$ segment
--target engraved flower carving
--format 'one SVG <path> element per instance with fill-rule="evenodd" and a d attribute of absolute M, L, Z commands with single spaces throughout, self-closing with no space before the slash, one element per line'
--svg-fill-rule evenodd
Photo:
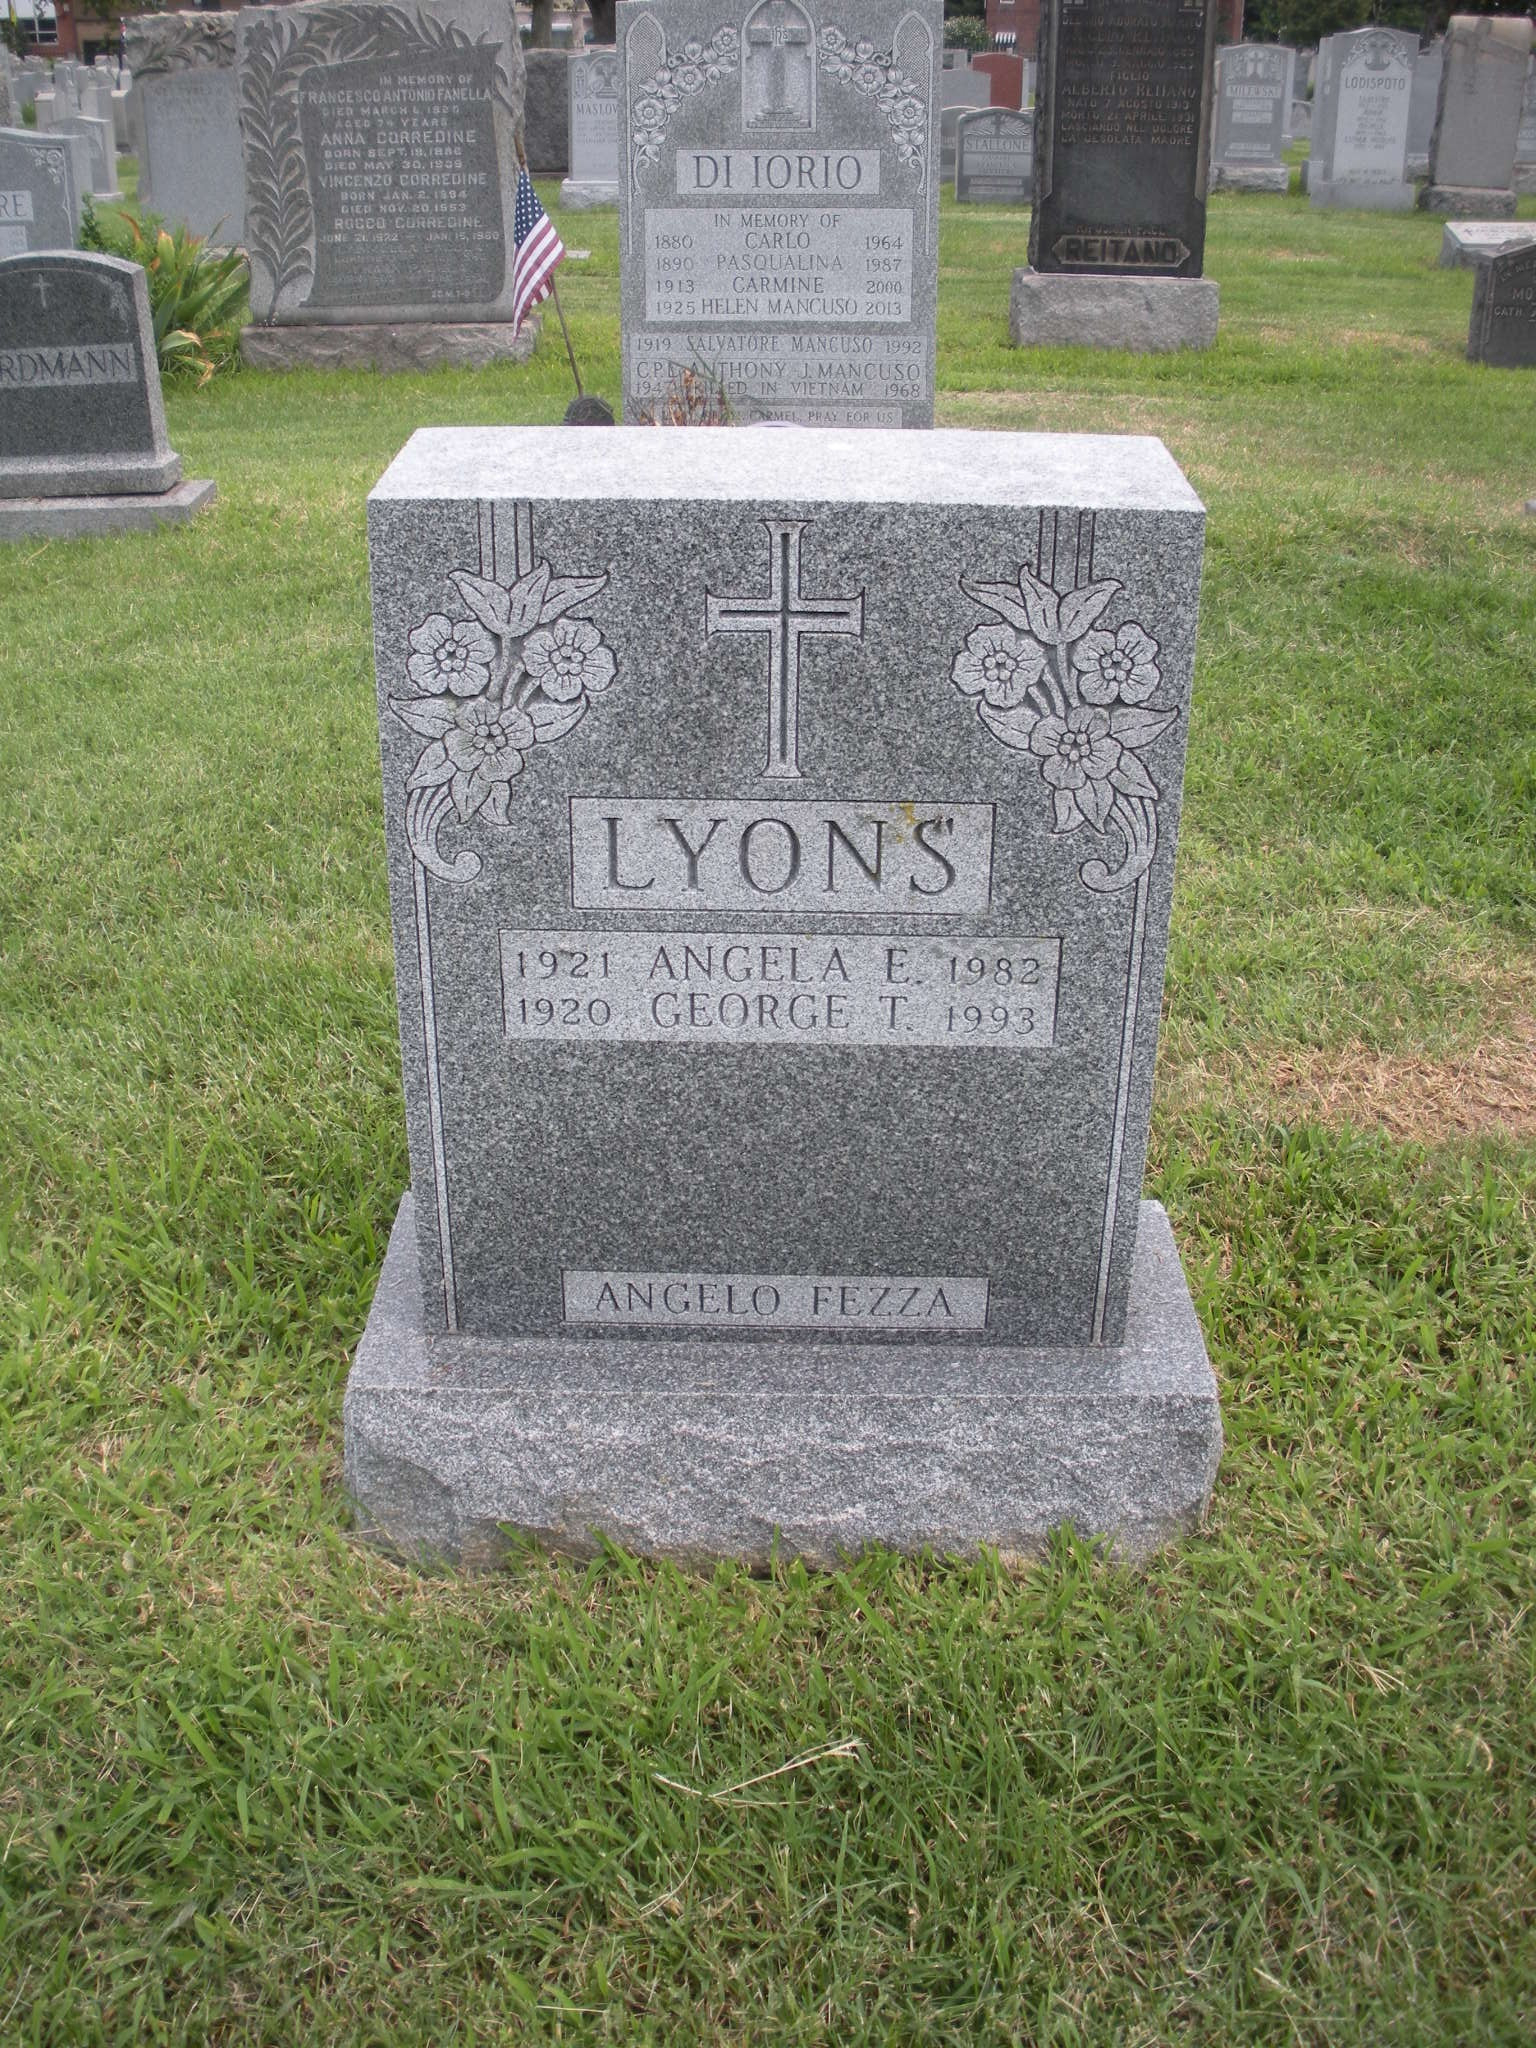
<path fill-rule="evenodd" d="M 453 571 L 450 579 L 470 616 L 456 621 L 434 612 L 409 631 L 405 673 L 412 693 L 387 699 L 394 718 L 427 741 L 408 774 L 407 834 L 414 856 L 428 871 L 448 880 L 467 881 L 480 871 L 479 857 L 465 850 L 450 863 L 437 850 L 437 836 L 451 811 L 462 825 L 481 815 L 497 826 L 509 824 L 512 787 L 536 747 L 563 739 L 584 717 L 590 697 L 610 687 L 618 665 L 597 624 L 572 615 L 604 590 L 608 577 L 555 577 L 546 561 L 506 584 L 465 571 Z"/>
<path fill-rule="evenodd" d="M 1141 626 L 1133 622 L 1122 625 L 1115 633 L 1089 630 L 1072 650 L 1072 663 L 1083 699 L 1091 704 L 1105 706 L 1118 700 L 1131 705 L 1143 704 L 1162 681 L 1157 662 L 1158 644 Z"/>
<path fill-rule="evenodd" d="M 1078 869 L 1085 886 L 1102 893 L 1124 888 L 1144 874 L 1155 852 L 1160 791 L 1140 755 L 1172 725 L 1177 713 L 1146 702 L 1162 681 L 1157 640 L 1136 620 L 1105 629 L 1097 623 L 1122 586 L 1114 579 L 1100 579 L 1061 594 L 1026 563 L 1014 583 L 961 583 L 963 591 L 1001 622 L 973 626 L 950 664 L 953 687 L 976 704 L 977 715 L 995 741 L 1034 762 L 1051 793 L 1053 832 L 1066 835 L 1087 827 L 1100 836 L 1115 831 L 1126 849 L 1118 867 L 1093 859 Z"/>
<path fill-rule="evenodd" d="M 615 674 L 616 660 L 595 626 L 585 621 L 560 617 L 551 628 L 536 631 L 524 645 L 523 659 L 529 674 L 537 680 L 545 695 L 558 703 L 572 702 L 584 691 L 597 695 L 608 688 Z"/>
<path fill-rule="evenodd" d="M 899 160 L 921 174 L 925 152 L 927 109 L 922 86 L 897 67 L 893 51 L 877 52 L 874 43 L 863 40 L 853 44 L 839 27 L 823 28 L 819 38 L 819 57 L 822 70 L 840 84 L 849 85 L 877 102 L 895 138 Z"/>
<path fill-rule="evenodd" d="M 432 614 L 409 634 L 410 655 L 406 666 L 410 680 L 425 692 L 447 691 L 459 697 L 475 696 L 487 687 L 496 646 L 486 631 L 474 621 L 450 622 L 445 615 Z"/>
<path fill-rule="evenodd" d="M 963 650 L 955 656 L 951 671 L 952 679 L 963 695 L 982 695 L 990 705 L 1009 709 L 1022 703 L 1030 685 L 1039 681 L 1045 666 L 1045 651 L 1031 638 L 1004 625 L 981 625 L 970 630 Z"/>
<path fill-rule="evenodd" d="M 735 72 L 740 38 L 736 29 L 721 28 L 705 44 L 693 38 L 685 42 L 680 52 L 667 52 L 650 78 L 646 80 L 631 108 L 632 142 L 637 170 L 652 167 L 658 162 L 668 123 L 685 98 Z"/>

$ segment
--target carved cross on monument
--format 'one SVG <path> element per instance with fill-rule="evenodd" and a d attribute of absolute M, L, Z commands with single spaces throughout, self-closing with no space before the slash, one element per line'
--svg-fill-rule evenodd
<path fill-rule="evenodd" d="M 864 597 L 810 599 L 801 591 L 801 535 L 808 522 L 765 519 L 770 555 L 770 587 L 766 598 L 722 598 L 706 592 L 706 633 L 749 633 L 767 636 L 769 704 L 766 778 L 798 778 L 798 709 L 801 639 L 832 635 L 862 636 Z"/>

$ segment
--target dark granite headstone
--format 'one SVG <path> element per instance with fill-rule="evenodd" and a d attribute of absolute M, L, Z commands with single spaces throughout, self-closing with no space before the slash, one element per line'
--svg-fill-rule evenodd
<path fill-rule="evenodd" d="M 1194 278 L 1202 275 L 1217 0 L 1048 0 L 1042 11 L 1036 130 L 1035 199 L 1028 254 L 1034 271 Z"/>
<path fill-rule="evenodd" d="M 491 322 L 511 316 L 517 126 L 524 68 L 510 7 L 491 0 L 414 0 L 392 5 L 319 3 L 244 10 L 238 19 L 237 48 L 253 317 L 261 323 Z"/>
<path fill-rule="evenodd" d="M 524 115 L 524 144 L 529 168 L 536 174 L 563 173 L 571 169 L 569 91 L 570 52 L 558 49 L 528 49 L 524 53 L 527 80 Z"/>
<path fill-rule="evenodd" d="M 0 259 L 0 498 L 70 497 L 99 493 L 164 492 L 180 478 L 181 462 L 168 445 L 145 275 L 141 266 L 103 255 L 55 252 Z"/>
<path fill-rule="evenodd" d="M 1470 359 L 1497 367 L 1536 368 L 1536 247 L 1528 246 L 1502 250 L 1475 265 L 1474 294 L 1467 352 Z"/>

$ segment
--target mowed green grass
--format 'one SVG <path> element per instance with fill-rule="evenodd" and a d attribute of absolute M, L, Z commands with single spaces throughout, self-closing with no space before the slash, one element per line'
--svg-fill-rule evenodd
<path fill-rule="evenodd" d="M 379 811 L 363 527 L 366 490 L 417 424 L 558 419 L 570 385 L 553 320 L 528 368 L 404 378 L 241 375 L 167 401 L 188 472 L 217 477 L 218 509 L 179 533 L 0 551 L 0 1541 L 0 2042 L 24 2044 L 893 2043 L 1526 2043 L 1536 2027 L 1536 1715 L 1531 1616 L 1536 1597 L 1536 1156 L 1530 1098 L 1472 1133 L 1437 1122 L 1437 1092 L 1524 1028 L 1536 1003 L 1536 518 L 1536 377 L 1464 362 L 1471 275 L 1436 270 L 1436 222 L 1311 214 L 1302 200 L 1214 201 L 1207 269 L 1222 282 L 1222 337 L 1211 354 L 1159 362 L 1006 348 L 1006 292 L 1028 217 L 944 209 L 938 416 L 950 425 L 1160 433 L 1210 507 L 1207 579 L 1151 1187 L 1170 1206 L 1222 1389 L 1228 1448 L 1207 1528 L 1135 1573 L 1063 1538 L 1038 1564 L 865 1560 L 832 1577 L 571 1564 L 528 1551 L 494 1579 L 426 1579 L 352 1546 L 339 1481 L 341 1392 L 406 1171 Z M 562 291 L 588 383 L 617 396 L 616 228 L 570 216 Z M 1415 1134 L 1288 1100 L 1275 1076 L 1370 1060 Z"/>

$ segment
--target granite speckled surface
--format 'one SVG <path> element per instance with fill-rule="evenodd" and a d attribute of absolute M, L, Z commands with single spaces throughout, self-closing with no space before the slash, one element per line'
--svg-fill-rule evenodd
<path fill-rule="evenodd" d="M 1212 347 L 1218 330 L 1220 287 L 1215 279 L 1038 273 L 1023 267 L 1013 273 L 1009 314 L 1009 339 L 1014 347 L 1077 347 L 1123 349 L 1139 354 Z"/>
<path fill-rule="evenodd" d="M 210 479 L 185 479 L 161 493 L 62 497 L 0 498 L 0 541 L 9 542 L 30 539 L 70 539 L 133 531 L 151 531 L 158 527 L 182 524 L 214 502 L 217 487 Z"/>
<path fill-rule="evenodd" d="M 553 1362 L 616 1336 L 659 1391 L 705 1352 L 770 1380 L 809 1351 L 903 1358 L 909 1386 L 943 1353 L 988 1390 L 1030 1383 L 1043 1348 L 1085 1388 L 1112 1381 L 1131 1299 L 1198 606 L 1204 511 L 1160 442 L 1134 438 L 812 430 L 693 434 L 524 428 L 420 431 L 371 494 L 369 522 L 386 825 L 413 1190 L 418 1312 L 433 1371 L 460 1374 L 532 1344 Z M 1010 1542 L 1015 1523 L 981 1504 L 981 1481 L 953 1540 Z M 618 1528 L 583 1481 L 564 1508 Z M 354 1463 L 359 1498 L 376 1508 L 378 1464 Z M 1058 1464 L 1083 1422 L 1047 1431 Z M 796 1509 L 797 1544 L 818 1555 L 812 1521 Z"/>
<path fill-rule="evenodd" d="M 99 254 L 44 252 L 0 259 L 0 450 L 0 499 L 164 492 L 181 478 L 181 461 L 168 444 L 146 280 L 142 266 Z"/>
<path fill-rule="evenodd" d="M 1123 1346 L 1095 1357 L 1062 1347 L 1020 1352 L 719 1343 L 664 1347 L 629 1341 L 479 1343 L 463 1347 L 454 1365 L 439 1364 L 424 1332 L 412 1197 L 404 1198 L 345 1398 L 345 1481 L 362 1535 L 416 1561 L 492 1567 L 515 1526 L 565 1551 L 590 1555 L 601 1536 L 647 1554 L 698 1563 L 724 1555 L 763 1565 L 776 1555 L 830 1567 L 871 1544 L 962 1555 L 983 1546 L 1026 1555 L 1066 1522 L 1135 1559 L 1195 1527 L 1211 1492 L 1223 1444 L 1216 1385 L 1164 1211 L 1142 1204 L 1132 1316 Z"/>

